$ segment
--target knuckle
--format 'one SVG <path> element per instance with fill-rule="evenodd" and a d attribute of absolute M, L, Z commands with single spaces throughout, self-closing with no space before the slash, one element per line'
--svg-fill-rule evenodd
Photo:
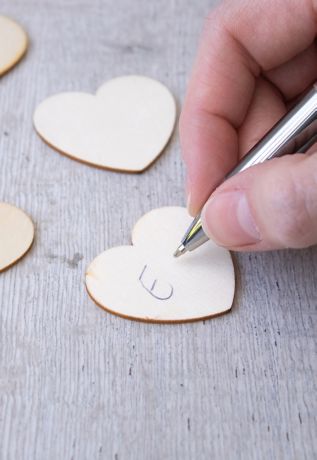
<path fill-rule="evenodd" d="M 205 18 L 205 26 L 208 27 L 211 25 L 209 24 L 214 22 L 216 18 L 217 12 L 216 8 L 212 8 L 207 14 Z"/>

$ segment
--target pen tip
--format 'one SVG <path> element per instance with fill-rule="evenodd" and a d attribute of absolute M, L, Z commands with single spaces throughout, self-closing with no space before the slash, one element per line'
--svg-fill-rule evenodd
<path fill-rule="evenodd" d="M 186 252 L 186 249 L 184 245 L 182 243 L 177 249 L 174 254 L 174 257 L 178 257 L 182 255 Z"/>

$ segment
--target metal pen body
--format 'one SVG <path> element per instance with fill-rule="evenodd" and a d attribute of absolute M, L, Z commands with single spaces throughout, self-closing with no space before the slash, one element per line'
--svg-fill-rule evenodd
<path fill-rule="evenodd" d="M 227 174 L 222 182 L 252 166 L 283 155 L 298 152 L 304 153 L 307 149 L 317 141 L 317 82 L 312 87 L 294 107 L 279 121 L 272 128 L 243 158 L 231 172 Z M 208 240 L 208 238 L 203 230 L 200 215 L 198 215 L 193 221 L 182 240 L 180 245 L 174 255 L 178 256 L 188 251 L 192 251 Z"/>

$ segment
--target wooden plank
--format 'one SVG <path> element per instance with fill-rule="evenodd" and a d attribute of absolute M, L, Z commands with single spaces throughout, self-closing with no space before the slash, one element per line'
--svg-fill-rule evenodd
<path fill-rule="evenodd" d="M 183 185 L 184 173 L 176 134 L 165 153 L 151 169 L 142 175 L 117 174 L 88 167 L 61 156 L 48 148 L 36 135 L 32 127 L 32 114 L 37 104 L 48 95 L 65 90 L 95 91 L 102 82 L 116 75 L 138 73 L 160 79 L 182 100 L 202 23 L 211 3 L 206 0 L 185 1 L 77 0 L 2 0 L 2 13 L 10 15 L 25 26 L 31 38 L 31 47 L 25 60 L 0 80 L 0 199 L 19 205 L 32 216 L 37 225 L 37 238 L 29 255 L 15 267 L 0 275 L 0 459 L 163 459 L 198 459 L 225 458 L 246 460 L 279 458 L 296 459 L 316 459 L 316 293 L 317 249 L 236 256 L 237 290 L 234 309 L 231 314 L 203 323 L 168 326 L 149 325 L 126 321 L 103 312 L 88 298 L 84 286 L 84 271 L 89 262 L 105 248 L 129 242 L 131 227 L 144 212 L 161 205 L 184 205 Z"/>

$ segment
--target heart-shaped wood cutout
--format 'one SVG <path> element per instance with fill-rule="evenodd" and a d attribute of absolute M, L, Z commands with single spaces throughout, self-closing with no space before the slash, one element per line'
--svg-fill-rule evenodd
<path fill-rule="evenodd" d="M 140 172 L 147 168 L 159 155 L 163 150 L 172 134 L 176 118 L 176 106 L 174 98 L 168 89 L 159 82 L 146 77 L 138 76 L 126 76 L 111 80 L 100 87 L 95 96 L 87 93 L 61 93 L 44 100 L 37 108 L 34 115 L 34 125 L 39 135 L 51 146 L 60 152 L 88 164 L 108 169 L 129 172 Z"/>
<path fill-rule="evenodd" d="M 30 248 L 34 239 L 34 226 L 30 218 L 21 210 L 9 204 L 1 202 L 0 205 L 0 272 L 8 268 L 22 258 Z"/>
<path fill-rule="evenodd" d="M 25 32 L 20 25 L 15 22 L 11 19 L 4 16 L 0 16 L 0 76 L 8 71 L 22 58 L 26 51 L 28 42 L 27 36 Z"/>
<path fill-rule="evenodd" d="M 193 251 L 178 258 L 172 256 L 191 220 L 185 208 L 175 207 L 167 207 L 153 210 L 140 219 L 133 230 L 132 237 L 133 246 L 115 247 L 100 254 L 90 265 L 86 274 L 86 285 L 89 294 L 98 305 L 110 312 L 126 318 L 150 322 L 171 323 L 193 321 L 218 315 L 230 310 L 233 300 L 235 284 L 233 263 L 229 252 L 210 241 Z"/>

